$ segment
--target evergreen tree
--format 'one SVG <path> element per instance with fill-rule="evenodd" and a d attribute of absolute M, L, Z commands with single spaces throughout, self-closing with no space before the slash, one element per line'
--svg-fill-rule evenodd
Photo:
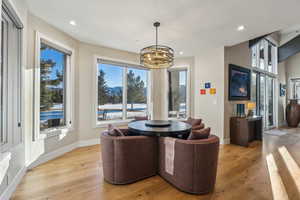
<path fill-rule="evenodd" d="M 51 90 L 48 86 L 50 83 L 50 76 L 52 69 L 53 65 L 54 67 L 56 63 L 52 60 L 45 60 L 41 59 L 40 64 L 40 81 L 41 79 L 40 86 L 40 106 L 42 110 L 48 110 L 53 104 L 52 98 L 52 94 Z"/>
<path fill-rule="evenodd" d="M 133 109 L 133 104 L 136 103 L 145 103 L 146 101 L 146 97 L 144 93 L 145 84 L 143 80 L 142 81 L 140 76 L 135 76 L 134 72 L 131 69 L 127 75 L 127 101 L 130 105 L 131 103 L 131 109 Z"/>
<path fill-rule="evenodd" d="M 41 59 L 40 62 L 40 107 L 43 111 L 47 110 L 52 107 L 54 102 L 58 103 L 62 103 L 63 101 L 63 87 L 59 90 L 54 91 L 52 86 L 57 86 L 63 82 L 63 80 L 64 76 L 58 70 L 56 73 L 57 78 L 55 79 L 51 79 L 51 75 L 53 68 L 56 64 L 53 60 L 49 59 L 48 60 L 44 59 Z M 41 47 L 41 51 L 43 51 L 50 47 L 45 46 L 47 45 L 42 45 Z"/>
<path fill-rule="evenodd" d="M 100 70 L 100 72 L 98 76 L 98 105 L 103 105 L 108 102 L 109 98 L 109 90 L 106 83 L 105 78 L 105 72 L 102 70 Z"/>

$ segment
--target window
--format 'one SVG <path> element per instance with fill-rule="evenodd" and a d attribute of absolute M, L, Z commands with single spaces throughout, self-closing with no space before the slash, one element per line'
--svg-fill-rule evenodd
<path fill-rule="evenodd" d="M 21 65 L 22 45 L 22 32 L 23 26 L 21 22 L 14 11 L 8 3 L 5 0 L 2 5 L 1 34 L 1 55 L 0 76 L 0 142 L 1 150 L 5 151 L 11 147 L 19 144 L 22 142 L 21 117 L 21 84 L 22 78 L 21 74 L 22 70 Z"/>
<path fill-rule="evenodd" d="M 40 54 L 40 113 L 40 130 L 42 130 L 64 126 L 66 125 L 65 108 L 65 93 L 66 89 L 65 81 L 66 77 L 65 76 L 66 62 L 67 54 L 56 49 L 46 44 L 41 43 Z"/>
<path fill-rule="evenodd" d="M 142 116 L 147 116 L 147 81 L 148 71 L 139 69 L 132 68 L 128 68 L 127 71 L 127 119 L 131 119 L 135 117 Z"/>
<path fill-rule="evenodd" d="M 294 79 L 290 79 L 290 86 L 291 90 L 290 95 L 290 99 L 298 99 L 298 103 L 299 102 L 300 96 L 300 79 L 298 78 L 292 78 Z"/>
<path fill-rule="evenodd" d="M 176 70 L 168 71 L 169 92 L 169 97 L 168 116 L 169 118 L 173 118 L 182 119 L 187 117 L 187 70 L 185 69 L 183 70 Z"/>
<path fill-rule="evenodd" d="M 252 46 L 251 48 L 252 60 L 252 67 L 257 68 L 263 71 L 269 72 L 275 74 L 277 74 L 277 57 L 276 59 L 277 51 L 277 47 L 266 39 L 261 39 L 257 44 Z"/>
<path fill-rule="evenodd" d="M 112 65 L 106 64 L 98 64 L 98 103 L 99 107 L 98 114 L 98 120 L 102 121 L 103 120 L 122 120 L 123 118 L 123 68 L 119 66 Z"/>
<path fill-rule="evenodd" d="M 41 133 L 46 133 L 48 136 L 60 134 L 63 129 L 71 130 L 73 118 L 72 112 L 73 106 L 73 83 L 72 85 L 73 77 L 73 51 L 71 47 L 67 47 L 60 43 L 48 38 L 37 31 L 37 56 L 36 60 L 38 68 L 35 69 L 35 99 L 34 103 L 35 109 L 35 133 Z M 36 138 L 39 134 L 35 134 Z"/>
<path fill-rule="evenodd" d="M 255 102 L 256 104 L 257 105 L 258 105 L 258 101 L 259 102 L 257 98 L 258 97 L 257 93 L 258 95 L 258 87 L 257 87 L 259 83 L 257 83 L 258 79 L 258 73 L 252 72 L 251 83 L 251 101 Z M 259 115 L 258 111 L 259 113 L 259 111 L 260 110 L 257 109 L 253 110 L 253 111 L 255 115 Z"/>
<path fill-rule="evenodd" d="M 261 42 L 259 44 L 259 58 L 258 60 L 259 62 L 257 66 L 262 70 L 265 70 L 265 58 L 266 58 L 265 54 L 266 50 L 265 48 L 266 42 L 265 40 L 261 40 Z"/>
<path fill-rule="evenodd" d="M 253 68 L 251 86 L 252 86 L 251 91 L 251 97 L 252 101 L 256 102 L 255 114 L 263 117 L 264 128 L 266 129 L 271 128 L 275 126 L 275 119 L 276 119 L 275 115 L 276 111 L 275 106 L 275 83 L 277 71 L 277 57 L 276 59 L 277 51 L 277 47 L 270 42 L 266 39 L 261 39 L 258 43 L 251 47 L 252 55 L 252 66 Z"/>
<path fill-rule="evenodd" d="M 132 119 L 137 116 L 148 116 L 148 82 L 149 71 L 138 66 L 134 66 L 130 64 L 120 63 L 106 60 L 102 59 L 97 59 L 97 122 L 110 121 L 118 121 L 123 120 Z"/>

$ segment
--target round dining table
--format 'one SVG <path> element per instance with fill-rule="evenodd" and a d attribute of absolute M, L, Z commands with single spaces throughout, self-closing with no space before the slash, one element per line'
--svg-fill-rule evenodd
<path fill-rule="evenodd" d="M 128 126 L 129 130 L 137 134 L 148 136 L 155 136 L 168 137 L 166 136 L 175 137 L 180 137 L 185 136 L 189 134 L 192 128 L 192 126 L 191 125 L 184 122 L 170 120 L 164 121 L 166 120 L 142 120 L 140 121 L 135 121 L 128 124 Z"/>

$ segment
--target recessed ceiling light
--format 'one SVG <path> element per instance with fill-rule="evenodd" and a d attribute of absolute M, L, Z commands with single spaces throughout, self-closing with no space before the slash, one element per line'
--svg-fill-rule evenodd
<path fill-rule="evenodd" d="M 239 25 L 241 26 L 238 26 L 237 30 L 240 31 L 241 31 L 245 30 L 245 26 L 243 25 Z"/>
<path fill-rule="evenodd" d="M 182 55 L 183 55 L 183 51 L 180 51 L 179 54 Z"/>
<path fill-rule="evenodd" d="M 68 23 L 70 23 L 70 25 L 75 26 L 77 25 L 76 21 L 72 20 Z"/>

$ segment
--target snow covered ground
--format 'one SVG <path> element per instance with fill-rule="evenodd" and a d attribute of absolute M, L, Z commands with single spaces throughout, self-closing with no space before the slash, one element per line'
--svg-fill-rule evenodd
<path fill-rule="evenodd" d="M 122 104 L 106 104 L 104 105 L 100 105 L 98 106 L 100 110 L 101 109 L 122 109 Z M 147 108 L 147 104 L 133 104 L 133 108 L 136 109 L 145 109 Z M 131 104 L 127 104 L 127 108 L 130 109 L 131 109 Z"/>
<path fill-rule="evenodd" d="M 123 116 L 122 108 L 122 104 L 107 104 L 103 105 L 99 105 L 98 108 L 98 120 L 102 121 L 107 120 L 121 120 Z M 48 119 L 54 119 L 58 118 L 62 119 L 63 117 L 63 112 L 62 108 L 63 108 L 62 104 L 57 104 L 48 110 L 50 111 L 41 112 L 41 123 L 46 123 Z M 131 104 L 127 104 L 127 119 L 132 119 L 136 116 L 147 116 L 147 104 L 133 104 L 133 109 Z M 179 111 L 170 111 L 169 113 L 169 117 L 181 117 L 181 116 L 186 114 L 186 112 L 185 103 L 181 103 Z"/>
<path fill-rule="evenodd" d="M 122 108 L 122 104 L 104 104 L 106 105 L 101 105 L 97 108 L 99 108 L 99 115 L 98 120 L 102 121 L 107 120 L 121 120 L 123 116 Z M 132 119 L 136 116 L 146 116 L 147 114 L 147 104 L 133 104 L 133 107 L 131 104 L 127 104 L 127 119 Z M 106 113 L 104 116 L 104 112 Z"/>

